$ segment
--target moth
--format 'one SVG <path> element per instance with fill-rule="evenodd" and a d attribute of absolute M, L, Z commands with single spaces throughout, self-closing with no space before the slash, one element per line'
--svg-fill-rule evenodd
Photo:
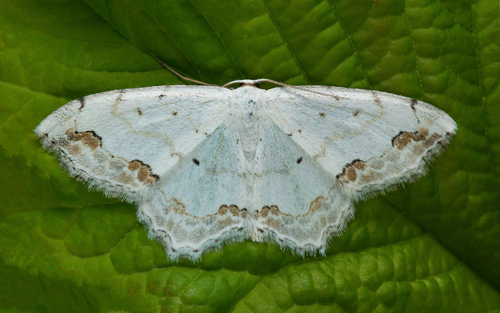
<path fill-rule="evenodd" d="M 324 86 L 283 86 L 266 90 L 256 87 L 262 80 L 236 80 L 229 84 L 241 84 L 240 88 L 186 85 L 160 86 L 117 90 L 90 95 L 70 102 L 55 111 L 39 124 L 35 131 L 45 147 L 58 154 L 62 165 L 68 172 L 109 196 L 121 198 L 136 204 L 138 220 L 146 226 L 150 237 L 158 238 L 170 259 L 188 258 L 196 261 L 207 250 L 220 248 L 224 243 L 249 239 L 256 241 L 272 240 L 300 254 L 325 254 L 330 238 L 339 234 L 354 216 L 354 204 L 399 183 L 415 179 L 425 173 L 426 165 L 445 148 L 457 130 L 457 125 L 445 112 L 425 102 L 384 92 Z"/>

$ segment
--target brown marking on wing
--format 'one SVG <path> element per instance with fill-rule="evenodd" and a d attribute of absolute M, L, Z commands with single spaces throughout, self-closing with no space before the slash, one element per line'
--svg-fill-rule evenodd
<path fill-rule="evenodd" d="M 240 211 L 238 207 L 234 204 L 233 204 L 229 206 L 229 210 L 233 216 L 239 216 L 239 211 Z"/>
<path fill-rule="evenodd" d="M 234 216 L 238 216 L 243 218 L 245 217 L 247 213 L 247 209 L 246 208 L 240 209 L 239 208 L 237 205 L 233 204 L 229 205 L 224 204 L 219 207 L 217 214 L 222 215 L 220 216 L 224 215 L 229 212 L 230 213 Z"/>
<path fill-rule="evenodd" d="M 99 136 L 93 131 L 78 132 L 78 131 L 67 130 L 66 132 L 67 138 L 71 141 L 79 141 L 84 145 L 88 147 L 92 150 L 94 150 L 102 146 L 102 138 Z"/>
<path fill-rule="evenodd" d="M 357 179 L 358 175 L 357 176 L 357 171 L 362 171 L 364 170 L 366 166 L 364 161 L 357 159 L 355 161 L 354 159 L 351 163 L 345 164 L 347 165 L 343 167 L 342 173 L 337 175 L 337 179 L 341 180 L 345 182 L 353 182 Z"/>
<path fill-rule="evenodd" d="M 428 130 L 422 129 L 423 130 L 422 134 L 420 131 L 410 132 L 401 131 L 399 134 L 392 138 L 392 145 L 398 149 L 403 150 L 406 146 L 412 142 L 412 141 L 417 142 L 424 140 L 426 136 L 424 136 L 424 134 L 428 134 Z"/>
<path fill-rule="evenodd" d="M 155 174 L 152 173 L 151 168 L 150 166 L 146 164 L 139 160 L 134 160 L 129 162 L 128 166 L 127 166 L 130 171 L 137 171 L 137 179 L 144 184 L 147 185 L 151 184 L 159 180 L 159 176 Z"/>
<path fill-rule="evenodd" d="M 270 210 L 270 207 L 268 206 L 264 206 L 260 212 L 260 216 L 264 218 L 266 218 L 267 217 Z"/>
<path fill-rule="evenodd" d="M 382 102 L 379 97 L 378 98 L 377 92 L 372 90 L 372 94 L 374 98 L 374 99 L 378 106 L 383 107 Z"/>

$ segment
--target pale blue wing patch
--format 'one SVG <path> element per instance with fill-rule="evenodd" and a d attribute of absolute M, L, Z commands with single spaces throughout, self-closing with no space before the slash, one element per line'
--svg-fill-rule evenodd
<path fill-rule="evenodd" d="M 276 241 L 280 246 L 289 248 L 301 254 L 318 252 L 324 254 L 330 237 L 340 233 L 353 215 L 354 211 L 352 200 L 342 193 L 337 180 L 293 140 L 293 135 L 284 132 L 270 121 L 262 129 L 259 139 L 259 143 L 254 160 L 254 171 L 255 179 L 253 196 L 258 210 L 252 232 L 252 239 L 259 241 L 270 238 Z"/>
<path fill-rule="evenodd" d="M 245 158 L 242 150 L 238 143 L 239 139 L 238 133 L 231 124 L 227 125 L 223 123 L 207 138 L 202 142 L 152 187 L 144 197 L 145 201 L 140 202 L 138 214 L 140 220 L 148 226 L 150 236 L 161 239 L 170 258 L 177 259 L 182 256 L 196 259 L 207 249 L 220 247 L 224 243 L 230 241 L 239 241 L 249 237 L 249 232 L 252 215 L 248 213 L 248 196 L 246 187 L 247 173 Z"/>
<path fill-rule="evenodd" d="M 314 86 L 300 86 L 310 89 L 311 92 L 289 88 L 276 88 L 269 91 L 269 99 L 281 99 L 270 106 L 271 116 L 277 125 L 285 132 L 293 134 L 292 138 L 313 158 L 326 170 L 336 177 L 345 191 L 354 199 L 364 198 L 375 192 L 381 191 L 397 183 L 417 177 L 425 172 L 425 165 L 446 146 L 456 131 L 456 123 L 444 112 L 426 103 L 409 98 L 381 92 L 334 87 Z"/>
<path fill-rule="evenodd" d="M 45 146 L 59 154 L 62 164 L 72 175 L 76 176 L 110 195 L 135 199 L 139 191 L 155 182 L 178 163 L 181 158 L 188 153 L 209 136 L 224 119 L 227 106 L 228 89 L 213 87 L 203 87 L 155 86 L 157 87 L 117 90 L 88 96 L 70 102 L 47 117 L 35 130 Z"/>

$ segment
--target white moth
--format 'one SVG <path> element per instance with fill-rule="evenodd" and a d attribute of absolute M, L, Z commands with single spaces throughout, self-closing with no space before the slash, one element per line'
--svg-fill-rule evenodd
<path fill-rule="evenodd" d="M 35 130 L 45 147 L 55 151 L 61 159 L 62 166 L 75 176 L 112 197 L 120 197 L 138 206 L 138 218 L 146 227 L 150 235 L 162 243 L 169 258 L 176 260 L 181 257 L 196 260 L 207 250 L 220 247 L 225 242 L 241 241 L 248 238 L 254 241 L 274 240 L 283 248 L 289 248 L 299 254 L 324 254 L 330 238 L 340 233 L 354 214 L 354 203 L 401 182 L 412 180 L 424 174 L 426 164 L 446 146 L 457 129 L 456 123 L 444 112 L 424 102 L 383 92 L 322 86 L 281 87 L 265 90 L 254 87 L 257 83 L 265 80 L 232 81 L 244 85 L 234 90 L 211 86 L 163 86 L 118 90 L 91 95 L 70 102 L 48 116 Z"/>

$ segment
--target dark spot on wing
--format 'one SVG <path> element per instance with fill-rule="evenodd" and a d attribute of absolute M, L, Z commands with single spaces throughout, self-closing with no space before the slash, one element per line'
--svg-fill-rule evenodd
<path fill-rule="evenodd" d="M 199 166 L 200 163 L 198 159 L 194 158 L 192 160 L 195 165 Z"/>
<path fill-rule="evenodd" d="M 415 107 L 418 102 L 418 100 L 414 98 L 412 98 L 411 101 L 411 109 L 412 107 L 413 111 L 416 111 L 416 108 Z"/>
<path fill-rule="evenodd" d="M 322 117 L 325 117 L 326 115 L 326 113 L 325 112 L 321 112 L 318 114 Z"/>
<path fill-rule="evenodd" d="M 416 118 L 419 124 L 420 124 L 420 120 L 417 114 L 416 109 L 416 105 L 418 104 L 418 100 L 413 98 L 412 97 L 410 104 Z"/>
<path fill-rule="evenodd" d="M 382 102 L 378 96 L 378 93 L 376 91 L 372 90 L 372 94 L 374 98 L 374 99 L 378 106 L 383 107 Z"/>
<path fill-rule="evenodd" d="M 301 157 L 299 157 L 296 162 L 298 164 L 300 164 L 302 162 L 303 158 Z"/>
<path fill-rule="evenodd" d="M 122 101 L 123 96 L 125 92 L 125 90 L 124 89 L 120 89 L 119 91 L 118 89 L 118 95 L 115 100 L 115 104 L 120 103 L 118 102 Z"/>
<path fill-rule="evenodd" d="M 85 97 L 82 97 L 78 99 L 78 100 L 80 104 L 79 110 L 82 110 L 85 105 Z"/>

